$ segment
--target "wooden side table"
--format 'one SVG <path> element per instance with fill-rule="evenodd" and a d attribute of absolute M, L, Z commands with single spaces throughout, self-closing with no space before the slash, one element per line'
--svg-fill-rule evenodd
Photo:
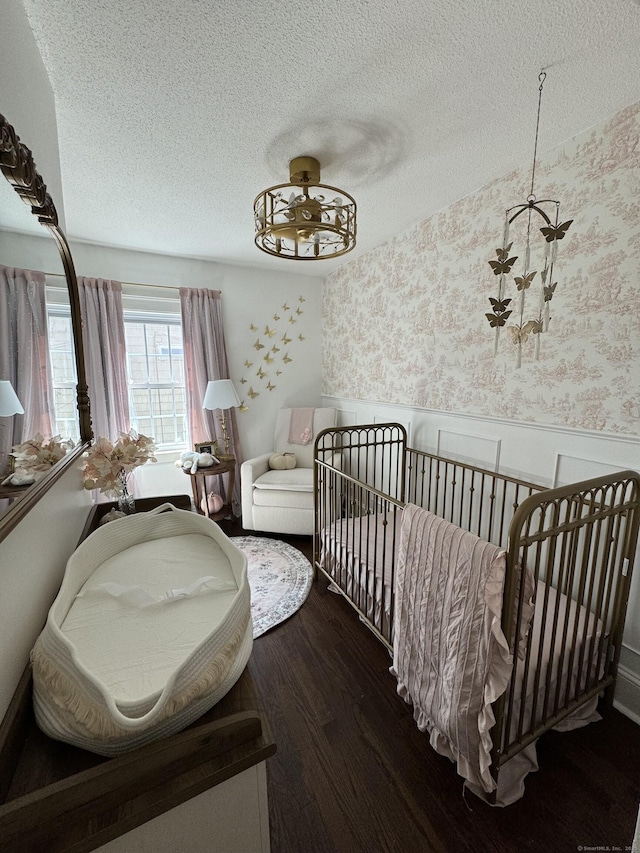
<path fill-rule="evenodd" d="M 185 474 L 190 475 L 195 507 L 198 512 L 215 521 L 220 520 L 229 516 L 233 517 L 232 503 L 234 486 L 236 460 L 232 457 L 219 460 L 219 464 L 205 468 L 200 468 L 194 473 L 183 469 Z M 207 487 L 206 478 L 216 476 L 221 480 L 224 474 L 228 474 L 227 491 L 226 489 L 227 501 L 217 513 L 209 513 L 207 499 Z"/>

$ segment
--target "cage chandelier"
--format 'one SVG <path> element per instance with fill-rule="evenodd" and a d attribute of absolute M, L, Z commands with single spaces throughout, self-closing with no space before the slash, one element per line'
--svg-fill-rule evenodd
<path fill-rule="evenodd" d="M 260 193 L 254 201 L 255 243 L 259 249 L 273 256 L 298 260 L 316 260 L 340 256 L 352 250 L 356 243 L 356 204 L 354 199 L 343 190 L 320 183 L 320 165 L 317 159 L 307 156 L 299 156 L 289 162 L 290 183 L 273 186 Z"/>

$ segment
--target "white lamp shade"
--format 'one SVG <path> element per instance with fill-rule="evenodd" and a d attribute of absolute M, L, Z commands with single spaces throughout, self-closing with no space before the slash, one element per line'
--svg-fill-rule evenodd
<path fill-rule="evenodd" d="M 203 409 L 228 409 L 242 405 L 231 379 L 225 379 L 223 380 L 209 381 L 207 387 L 202 405 Z"/>
<path fill-rule="evenodd" d="M 17 414 L 24 414 L 24 410 L 9 380 L 0 380 L 0 417 L 8 417 Z"/>

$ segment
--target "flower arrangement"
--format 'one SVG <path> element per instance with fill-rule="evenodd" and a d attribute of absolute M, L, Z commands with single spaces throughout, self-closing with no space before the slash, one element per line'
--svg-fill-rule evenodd
<path fill-rule="evenodd" d="M 38 433 L 32 438 L 28 439 L 24 442 L 13 447 L 13 451 L 16 473 L 37 475 L 48 470 L 62 458 L 74 445 L 71 440 L 63 440 L 61 436 L 57 435 L 45 441 L 42 434 Z"/>
<path fill-rule="evenodd" d="M 131 430 L 127 433 L 120 433 L 119 439 L 114 443 L 103 437 L 98 438 L 87 454 L 83 473 L 84 477 L 83 484 L 86 489 L 99 489 L 107 495 L 119 498 L 128 495 L 127 480 L 135 468 L 149 461 L 156 463 L 154 439 Z"/>

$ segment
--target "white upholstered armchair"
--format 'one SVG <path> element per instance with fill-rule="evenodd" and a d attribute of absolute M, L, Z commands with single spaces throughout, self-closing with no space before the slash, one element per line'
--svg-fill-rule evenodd
<path fill-rule="evenodd" d="M 296 468 L 284 470 L 271 470 L 269 466 L 270 452 L 244 462 L 241 467 L 242 524 L 245 529 L 291 534 L 312 535 L 314 526 L 313 462 L 315 436 L 322 430 L 337 425 L 337 409 L 324 407 L 313 409 L 310 440 L 303 444 L 290 441 L 292 437 L 299 441 L 301 437 L 291 436 L 292 414 L 310 410 L 280 409 L 277 415 L 274 446 L 274 453 L 294 453 L 296 458 Z"/>

